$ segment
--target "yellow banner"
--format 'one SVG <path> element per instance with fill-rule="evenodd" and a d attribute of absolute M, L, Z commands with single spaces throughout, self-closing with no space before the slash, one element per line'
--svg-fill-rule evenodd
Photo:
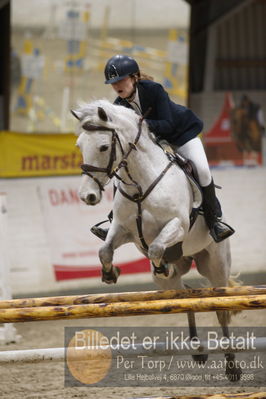
<path fill-rule="evenodd" d="M 18 133 L 6 131 L 0 132 L 0 177 L 23 177 L 46 176 L 54 176 L 80 174 L 80 165 L 82 162 L 82 157 L 80 151 L 75 145 L 77 138 L 74 134 L 46 134 Z"/>

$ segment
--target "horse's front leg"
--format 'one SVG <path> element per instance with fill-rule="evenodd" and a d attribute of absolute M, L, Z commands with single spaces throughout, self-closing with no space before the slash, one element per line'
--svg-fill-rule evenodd
<path fill-rule="evenodd" d="M 176 217 L 167 223 L 156 238 L 152 242 L 149 247 L 148 256 L 155 268 L 155 273 L 159 275 L 169 277 L 169 271 L 165 270 L 165 267 L 161 265 L 161 261 L 164 253 L 167 248 L 179 242 L 183 241 L 184 237 L 185 231 L 180 219 Z"/>
<path fill-rule="evenodd" d="M 125 230 L 122 226 L 118 225 L 113 220 L 105 242 L 103 246 L 99 249 L 99 257 L 102 264 L 102 281 L 108 284 L 116 283 L 118 278 L 120 274 L 120 270 L 118 267 L 114 267 L 112 263 L 113 259 L 114 250 L 124 244 L 129 242 L 129 237 Z"/>

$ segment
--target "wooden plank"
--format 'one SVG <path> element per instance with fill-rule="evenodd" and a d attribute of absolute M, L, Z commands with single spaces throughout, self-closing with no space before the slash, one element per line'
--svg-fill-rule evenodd
<path fill-rule="evenodd" d="M 175 290 L 155 291 L 126 292 L 122 293 L 109 293 L 68 296 L 43 297 L 39 298 L 30 298 L 7 300 L 0 301 L 0 309 L 32 307 L 53 306 L 72 305 L 100 303 L 106 303 L 140 301 L 145 301 L 167 299 L 177 299 L 192 298 L 233 296 L 256 295 L 262 295 L 266 294 L 266 285 L 258 285 L 254 286 L 247 286 L 225 287 L 208 288 L 186 289 Z"/>

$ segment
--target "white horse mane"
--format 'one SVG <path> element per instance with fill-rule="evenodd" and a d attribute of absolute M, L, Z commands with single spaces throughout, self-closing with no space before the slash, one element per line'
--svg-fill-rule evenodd
<path fill-rule="evenodd" d="M 107 99 L 100 99 L 88 103 L 80 102 L 78 108 L 74 111 L 80 116 L 81 125 L 85 122 L 89 122 L 92 124 L 99 126 L 105 126 L 109 128 L 113 128 L 117 130 L 124 129 L 130 129 L 135 128 L 139 120 L 139 116 L 135 112 L 134 110 L 119 105 L 113 104 Z M 108 121 L 103 121 L 98 114 L 98 109 L 99 107 L 104 109 L 108 117 Z"/>
<path fill-rule="evenodd" d="M 136 128 L 139 121 L 140 117 L 133 109 L 111 103 L 108 99 L 98 99 L 88 103 L 82 102 L 79 103 L 75 113 L 79 116 L 80 122 L 77 133 L 80 134 L 83 132 L 82 125 L 86 122 L 90 123 L 97 126 L 105 126 L 113 129 L 117 132 L 123 132 L 121 139 L 123 142 L 125 132 L 129 133 L 132 132 L 136 133 Z M 156 141 L 155 135 L 150 131 L 148 126 L 143 120 L 142 127 L 142 135 L 145 133 L 154 144 Z M 104 121 L 99 117 L 98 112 L 99 107 L 104 109 L 108 117 L 108 121 Z"/>

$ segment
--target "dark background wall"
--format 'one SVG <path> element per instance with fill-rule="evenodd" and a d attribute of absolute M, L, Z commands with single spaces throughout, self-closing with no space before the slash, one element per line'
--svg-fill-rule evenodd
<path fill-rule="evenodd" d="M 10 44 L 11 40 L 10 29 L 10 0 L 0 0 L 0 64 L 0 129 L 8 129 L 9 125 L 9 111 L 10 89 L 10 62 L 11 46 Z"/>
<path fill-rule="evenodd" d="M 266 90 L 266 48 L 264 31 L 264 27 L 266 16 L 266 0 L 187 0 L 191 7 L 190 41 L 189 70 L 189 89 L 191 94 L 204 91 L 206 72 L 208 57 L 214 57 L 213 61 L 214 65 L 213 81 L 210 88 L 214 90 Z M 214 40 L 213 47 L 214 54 L 211 54 L 208 46 L 210 40 Z M 211 29 L 215 26 L 215 31 Z"/>

